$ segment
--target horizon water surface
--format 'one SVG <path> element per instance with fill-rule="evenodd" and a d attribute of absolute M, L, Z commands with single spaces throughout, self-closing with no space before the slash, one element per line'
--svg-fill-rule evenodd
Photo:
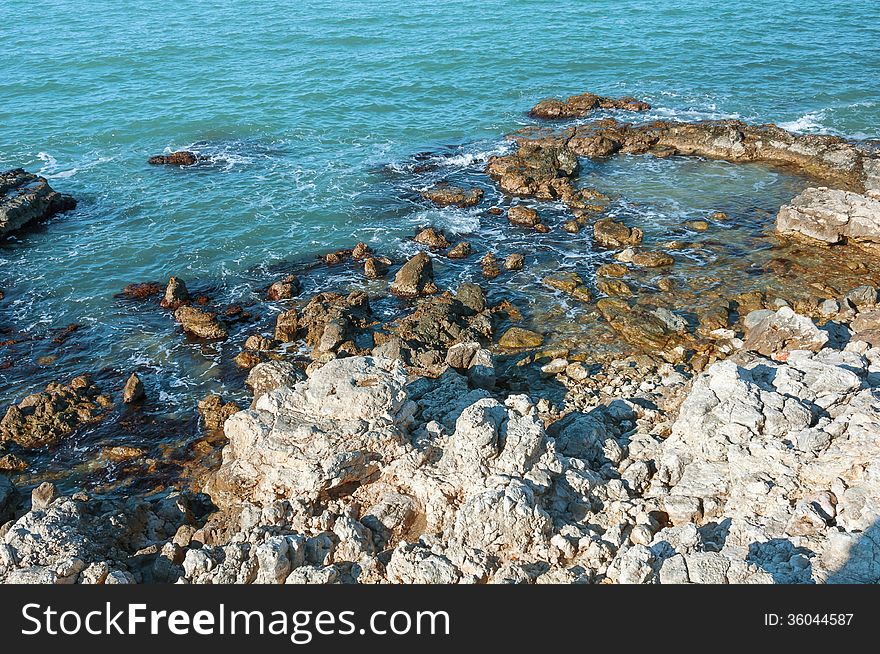
<path fill-rule="evenodd" d="M 156 403 L 145 413 L 182 420 L 180 440 L 194 437 L 190 417 L 197 398 L 215 390 L 243 398 L 240 387 L 227 388 L 235 345 L 207 346 L 185 340 L 169 316 L 115 299 L 125 284 L 178 277 L 221 302 L 255 305 L 263 288 L 283 271 L 303 268 L 324 252 L 363 241 L 398 260 L 415 250 L 411 238 L 417 228 L 430 224 L 469 238 L 484 249 L 527 254 L 527 270 L 489 289 L 517 296 L 527 315 L 547 299 L 528 294 L 539 276 L 556 267 L 589 274 L 602 259 L 590 249 L 587 234 L 575 240 L 557 230 L 542 243 L 485 217 L 484 210 L 434 210 L 418 199 L 418 189 L 446 179 L 484 187 L 489 206 L 506 202 L 480 172 L 487 157 L 508 147 L 503 135 L 533 122 L 525 113 L 540 98 L 585 92 L 636 96 L 653 104 L 649 113 L 625 119 L 669 118 L 683 120 L 734 117 L 753 122 L 774 122 L 792 131 L 836 134 L 856 139 L 880 139 L 880 6 L 839 1 L 745 2 L 734 8 L 708 2 L 635 1 L 559 2 L 277 2 L 249 3 L 213 1 L 187 5 L 166 0 L 9 2 L 0 6 L 0 169 L 23 167 L 46 176 L 55 189 L 76 196 L 79 208 L 0 244 L 0 326 L 34 338 L 1 355 L 0 409 L 53 380 L 91 371 L 112 390 L 133 370 L 139 371 Z M 795 175 L 751 165 L 625 157 L 583 165 L 581 181 L 613 196 L 612 213 L 645 227 L 647 242 L 690 236 L 680 224 L 719 209 L 741 218 L 714 237 L 737 245 L 718 255 L 708 248 L 682 254 L 695 268 L 751 251 L 776 209 L 806 185 Z M 62 476 L 97 445 L 86 433 L 40 460 L 47 473 Z M 186 170 L 147 166 L 149 155 L 188 147 L 208 156 L 212 164 Z M 359 276 L 347 270 L 306 279 L 304 297 L 318 289 L 361 284 Z M 473 278 L 474 268 L 446 261 L 437 265 L 447 282 Z M 71 324 L 81 325 L 59 348 L 44 339 Z M 425 159 L 434 164 L 427 174 L 414 173 Z M 260 310 L 270 314 L 283 308 L 263 303 Z"/>

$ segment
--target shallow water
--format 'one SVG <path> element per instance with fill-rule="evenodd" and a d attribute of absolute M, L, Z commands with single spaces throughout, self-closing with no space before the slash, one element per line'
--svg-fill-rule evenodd
<path fill-rule="evenodd" d="M 145 408 L 146 419 L 179 419 L 154 428 L 137 421 L 127 432 L 87 431 L 36 458 L 36 469 L 68 479 L 102 483 L 122 473 L 95 460 L 99 444 L 148 444 L 161 462 L 199 436 L 191 415 L 197 398 L 217 389 L 241 399 L 240 376 L 228 361 L 251 326 L 235 327 L 233 341 L 220 347 L 185 340 L 165 313 L 113 297 L 128 283 L 178 276 L 219 302 L 251 305 L 267 325 L 281 307 L 259 302 L 261 289 L 290 264 L 299 269 L 323 252 L 362 240 L 398 259 L 415 250 L 409 239 L 416 228 L 430 224 L 466 237 L 482 250 L 526 253 L 526 270 L 484 283 L 495 296 L 512 297 L 525 312 L 527 325 L 559 307 L 574 309 L 549 326 L 555 338 L 582 349 L 599 348 L 608 338 L 589 307 L 569 307 L 563 297 L 533 290 L 546 271 L 574 269 L 587 278 L 610 255 L 592 251 L 589 230 L 573 236 L 558 230 L 538 238 L 485 213 L 485 208 L 506 202 L 481 172 L 486 157 L 507 147 L 502 135 L 531 122 L 524 113 L 537 99 L 585 91 L 645 98 L 655 107 L 647 116 L 690 120 L 725 117 L 780 124 L 789 129 L 880 139 L 880 5 L 840 1 L 746 2 L 730 9 L 714 3 L 640 2 L 431 2 L 278 3 L 203 2 L 190 7 L 166 0 L 114 1 L 34 3 L 10 0 L 0 10 L 0 168 L 22 166 L 47 176 L 55 188 L 79 198 L 78 209 L 0 245 L 0 327 L 24 342 L 0 350 L 0 408 L 49 382 L 89 370 L 112 393 L 133 369 L 140 373 L 154 402 Z M 582 166 L 581 181 L 612 196 L 610 213 L 646 230 L 646 242 L 695 241 L 701 245 L 681 251 L 673 274 L 686 296 L 776 285 L 764 266 L 782 253 L 768 230 L 777 208 L 806 185 L 798 176 L 761 167 L 689 160 L 622 157 Z M 475 210 L 433 209 L 418 199 L 417 191 L 439 180 L 481 185 L 488 198 Z M 183 170 L 149 167 L 147 156 L 186 147 L 212 157 L 212 164 Z M 362 283 L 357 272 L 342 268 L 307 276 L 305 292 Z M 464 264 L 438 260 L 436 267 L 444 286 L 478 276 L 477 255 Z M 681 223 L 720 209 L 733 218 L 703 234 L 689 233 Z M 543 205 L 551 226 L 564 220 L 561 208 Z M 81 326 L 59 346 L 51 340 L 69 324 Z M 653 282 L 648 274 L 638 283 L 650 295 Z M 68 474 L 74 465 L 86 466 L 83 476 Z"/>

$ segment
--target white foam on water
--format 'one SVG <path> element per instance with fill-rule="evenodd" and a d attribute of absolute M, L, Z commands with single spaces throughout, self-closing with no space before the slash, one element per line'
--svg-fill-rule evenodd
<path fill-rule="evenodd" d="M 822 122 L 826 117 L 826 110 L 819 110 L 809 112 L 794 120 L 778 123 L 778 126 L 788 131 L 799 133 L 813 133 L 822 132 L 829 133 L 833 131 L 826 127 Z"/>

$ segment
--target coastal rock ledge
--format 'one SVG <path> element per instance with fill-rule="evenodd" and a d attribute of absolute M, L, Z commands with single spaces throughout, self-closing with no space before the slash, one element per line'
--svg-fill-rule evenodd
<path fill-rule="evenodd" d="M 19 168 L 0 173 L 0 238 L 29 224 L 47 219 L 58 213 L 75 208 L 76 202 L 71 196 L 58 193 L 51 188 L 46 179 Z"/>
<path fill-rule="evenodd" d="M 66 498 L 38 488 L 30 512 L 4 527 L 0 541 L 0 581 L 96 582 L 173 581 L 181 583 L 670 583 L 879 582 L 880 571 L 880 349 L 855 340 L 843 349 L 794 350 L 781 363 L 746 351 L 711 366 L 682 388 L 678 418 L 647 404 L 618 398 L 585 412 L 573 412 L 547 425 L 527 395 L 494 396 L 451 368 L 435 379 L 408 376 L 397 360 L 356 356 L 331 360 L 304 380 L 258 393 L 252 408 L 229 416 L 221 465 L 204 487 L 218 509 L 205 520 L 199 516 L 205 501 L 181 496 L 139 505 L 137 519 L 106 529 L 126 508 L 80 496 Z"/>

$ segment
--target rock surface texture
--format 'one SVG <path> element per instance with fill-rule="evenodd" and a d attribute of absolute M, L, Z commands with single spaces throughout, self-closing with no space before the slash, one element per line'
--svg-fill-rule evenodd
<path fill-rule="evenodd" d="M 29 224 L 47 219 L 57 213 L 75 208 L 76 202 L 72 197 L 58 193 L 51 188 L 45 178 L 26 172 L 22 168 L 0 172 L 0 238 Z"/>
<path fill-rule="evenodd" d="M 807 189 L 797 196 L 788 204 L 781 207 L 777 217 L 776 228 L 780 233 L 797 235 L 828 244 L 850 243 L 880 251 L 880 192 L 861 194 L 843 190 L 821 187 Z"/>

